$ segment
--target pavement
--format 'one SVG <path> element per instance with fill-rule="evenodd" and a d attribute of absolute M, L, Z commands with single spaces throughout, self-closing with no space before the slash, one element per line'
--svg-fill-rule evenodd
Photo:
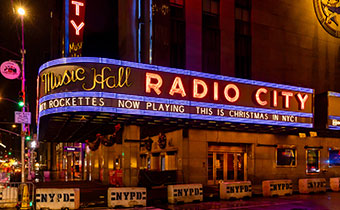
<path fill-rule="evenodd" d="M 212 209 L 235 210 L 340 210 L 340 192 L 325 192 L 327 193 L 313 194 L 295 194 L 291 196 L 275 197 L 266 197 L 256 196 L 251 198 L 247 200 L 223 201 L 211 201 L 196 203 L 181 204 L 177 205 L 161 204 L 157 204 L 150 207 L 138 208 L 118 208 L 115 210 L 126 210 L 130 209 L 139 210 L 156 210 L 160 209 L 173 210 L 199 210 Z M 93 207 L 91 208 L 83 208 L 83 210 L 97 209 L 103 210 L 109 208 L 101 207 Z"/>

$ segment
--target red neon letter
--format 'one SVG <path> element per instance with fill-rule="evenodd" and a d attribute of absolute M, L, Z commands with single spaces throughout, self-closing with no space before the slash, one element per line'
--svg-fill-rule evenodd
<path fill-rule="evenodd" d="M 151 93 L 151 89 L 153 89 L 157 95 L 160 95 L 161 93 L 161 91 L 159 90 L 162 85 L 163 82 L 161 76 L 157 74 L 152 73 L 148 73 L 147 71 L 146 76 L 146 90 L 144 90 L 148 93 Z M 151 79 L 153 79 L 157 80 L 157 83 L 151 83 Z"/>
<path fill-rule="evenodd" d="M 291 92 L 282 91 L 281 93 L 283 97 L 284 95 L 285 100 L 284 98 L 285 101 L 284 106 L 284 108 L 289 108 L 290 104 L 290 97 L 293 96 L 293 93 Z"/>
<path fill-rule="evenodd" d="M 181 94 L 182 97 L 185 97 L 186 95 L 182 82 L 180 77 L 176 77 L 174 80 L 174 81 L 170 90 L 169 94 L 173 96 L 176 93 Z"/>
<path fill-rule="evenodd" d="M 83 28 L 84 24 L 85 26 L 84 22 L 80 22 L 82 23 L 78 26 L 77 27 L 76 23 L 72 20 L 70 21 L 73 26 L 74 27 L 76 31 L 76 35 L 79 35 L 79 31 Z"/>
<path fill-rule="evenodd" d="M 216 82 L 214 82 L 214 100 L 216 100 L 217 101 L 219 96 L 218 91 L 218 83 Z"/>
<path fill-rule="evenodd" d="M 81 2 L 75 1 L 71 1 L 71 3 L 75 5 L 76 13 L 77 16 L 79 16 L 79 8 L 80 6 L 84 6 L 85 5 Z"/>
<path fill-rule="evenodd" d="M 255 97 L 256 101 L 259 105 L 263 106 L 267 105 L 268 102 L 266 101 L 261 100 L 260 95 L 260 94 L 264 93 L 262 94 L 266 94 L 267 93 L 267 89 L 263 88 L 259 88 L 256 92 Z"/>
<path fill-rule="evenodd" d="M 273 107 L 277 107 L 278 102 L 277 99 L 278 94 L 276 90 L 274 90 L 273 93 Z"/>
<path fill-rule="evenodd" d="M 300 108 L 301 110 L 305 109 L 305 104 L 308 98 L 308 95 L 307 94 L 302 97 L 303 96 L 299 93 L 298 92 L 297 96 L 299 100 L 300 104 Z"/>
<path fill-rule="evenodd" d="M 207 95 L 208 89 L 207 85 L 206 84 L 203 80 L 195 79 L 193 81 L 193 97 L 196 98 L 203 98 Z M 198 86 L 199 84 L 202 88 L 203 86 L 203 91 L 202 93 L 198 93 Z"/>
<path fill-rule="evenodd" d="M 233 84 L 227 84 L 224 90 L 225 99 L 226 97 L 227 101 L 231 102 L 235 102 L 239 99 L 240 95 L 240 92 L 237 86 Z M 234 97 L 230 97 L 229 94 L 229 90 L 232 89 L 235 91 L 235 95 Z"/>

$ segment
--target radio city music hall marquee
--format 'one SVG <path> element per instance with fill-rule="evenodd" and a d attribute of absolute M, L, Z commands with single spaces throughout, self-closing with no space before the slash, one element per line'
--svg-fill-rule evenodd
<path fill-rule="evenodd" d="M 246 123 L 302 127 L 312 127 L 313 119 L 313 90 L 311 89 L 235 78 L 198 72 L 110 59 L 80 57 L 78 58 L 64 58 L 48 62 L 41 66 L 39 73 L 39 117 L 55 113 L 80 111 L 103 112 L 149 116 L 166 117 Z"/>

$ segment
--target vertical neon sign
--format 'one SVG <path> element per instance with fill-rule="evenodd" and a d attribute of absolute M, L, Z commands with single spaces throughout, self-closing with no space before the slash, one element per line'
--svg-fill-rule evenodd
<path fill-rule="evenodd" d="M 82 55 L 83 33 L 85 24 L 84 20 L 85 16 L 85 0 L 65 0 L 65 56 L 68 57 L 79 57 Z"/>

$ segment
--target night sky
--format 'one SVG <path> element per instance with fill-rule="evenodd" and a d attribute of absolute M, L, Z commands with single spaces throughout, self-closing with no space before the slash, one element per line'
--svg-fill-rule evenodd
<path fill-rule="evenodd" d="M 51 0 L 26 0 L 21 2 L 26 11 L 24 23 L 26 58 L 25 68 L 26 80 L 26 100 L 28 100 L 29 109 L 32 113 L 32 121 L 33 125 L 31 131 L 36 133 L 35 117 L 36 95 L 36 82 L 38 70 L 40 65 L 49 60 L 51 22 L 49 4 Z M 17 60 L 19 63 L 21 59 L 20 53 L 21 47 L 21 24 L 20 19 L 14 11 L 13 6 L 16 9 L 20 2 L 15 0 L 1 0 L 0 9 L 0 63 L 9 60 Z M 14 121 L 14 111 L 20 111 L 16 104 L 1 100 L 0 103 L 0 128 L 10 130 L 20 134 L 20 124 L 14 130 L 11 126 Z M 0 96 L 18 101 L 18 94 L 21 89 L 21 79 L 9 80 L 0 75 Z M 20 142 L 20 138 L 0 131 L 0 141 L 8 147 L 12 147 L 15 154 L 19 158 Z M 0 148 L 0 154 L 5 151 L 1 146 Z"/>

